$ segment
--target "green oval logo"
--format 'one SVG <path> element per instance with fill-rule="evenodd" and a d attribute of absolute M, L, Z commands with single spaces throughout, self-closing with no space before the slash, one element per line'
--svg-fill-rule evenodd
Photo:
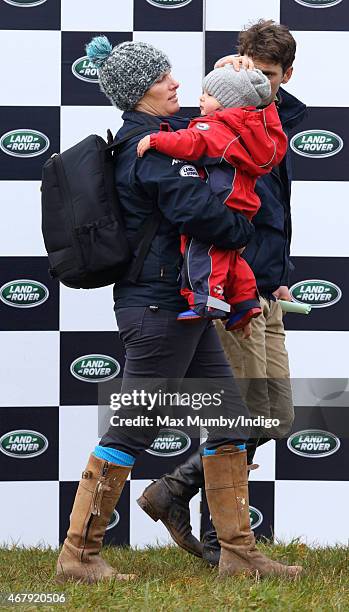
<path fill-rule="evenodd" d="M 37 156 L 42 154 L 49 148 L 50 144 L 49 138 L 41 132 L 29 129 L 18 129 L 5 133 L 1 138 L 0 143 L 0 147 L 3 152 L 11 156 L 27 158 Z"/>
<path fill-rule="evenodd" d="M 45 452 L 49 446 L 48 439 L 42 434 L 32 430 L 14 430 L 3 435 L 0 439 L 0 451 L 9 456 L 17 458 L 31 458 L 39 455 Z"/>
<path fill-rule="evenodd" d="M 327 431 L 313 429 L 315 430 L 305 430 L 294 433 L 288 438 L 287 445 L 290 451 L 298 455 L 309 458 L 316 458 L 329 456 L 337 451 L 340 447 L 340 440 L 333 434 Z"/>
<path fill-rule="evenodd" d="M 37 6 L 46 2 L 48 0 L 3 0 L 7 3 L 14 6 L 19 7 L 32 7 Z"/>
<path fill-rule="evenodd" d="M 254 529 L 258 527 L 263 521 L 263 516 L 261 512 L 256 508 L 250 505 L 249 510 L 251 529 Z"/>
<path fill-rule="evenodd" d="M 316 279 L 299 281 L 290 288 L 290 292 L 293 300 L 299 303 L 308 304 L 312 306 L 312 308 L 322 308 L 334 305 L 336 303 L 341 299 L 342 295 L 341 289 L 333 283 L 328 281 Z"/>
<path fill-rule="evenodd" d="M 106 529 L 107 530 L 109 530 L 113 528 L 118 524 L 120 520 L 120 516 L 116 509 L 114 509 L 108 525 Z"/>
<path fill-rule="evenodd" d="M 170 9 L 180 8 L 189 4 L 192 0 L 147 0 L 148 3 L 154 6 L 159 8 Z"/>
<path fill-rule="evenodd" d="M 292 137 L 290 144 L 293 151 L 299 155 L 311 158 L 324 158 L 332 156 L 340 152 L 343 147 L 343 140 L 336 134 L 332 132 L 321 130 L 307 130 L 299 133 Z"/>
<path fill-rule="evenodd" d="M 167 457 L 179 455 L 187 451 L 191 445 L 191 438 L 185 433 L 177 429 L 165 428 L 161 429 L 157 437 L 153 442 L 151 446 L 147 451 L 150 454 L 158 456 L 165 456 Z"/>
<path fill-rule="evenodd" d="M 303 6 L 310 8 L 328 8 L 336 5 L 342 2 L 342 0 L 295 0 L 297 3 Z"/>
<path fill-rule="evenodd" d="M 78 379 L 85 382 L 96 383 L 110 380 L 119 374 L 121 368 L 119 363 L 112 357 L 100 354 L 91 354 L 82 356 L 73 361 L 70 367 L 70 371 L 73 376 Z"/>
<path fill-rule="evenodd" d="M 26 279 L 20 279 L 7 282 L 0 289 L 0 300 L 9 306 L 20 308 L 30 308 L 38 306 L 44 303 L 49 298 L 49 291 L 47 287 L 40 282 Z"/>
<path fill-rule="evenodd" d="M 98 70 L 89 59 L 87 56 L 79 58 L 72 64 L 72 72 L 75 77 L 86 82 L 98 83 Z"/>

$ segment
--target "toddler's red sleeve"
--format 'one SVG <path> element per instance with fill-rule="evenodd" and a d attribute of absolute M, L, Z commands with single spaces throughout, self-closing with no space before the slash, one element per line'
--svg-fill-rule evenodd
<path fill-rule="evenodd" d="M 168 132 L 162 131 L 151 135 L 150 143 L 151 147 L 162 153 L 179 159 L 183 159 L 191 161 L 197 161 L 206 154 L 207 148 L 206 142 L 203 134 L 198 130 L 194 128 L 189 128 L 187 129 L 183 129 L 173 132 Z"/>

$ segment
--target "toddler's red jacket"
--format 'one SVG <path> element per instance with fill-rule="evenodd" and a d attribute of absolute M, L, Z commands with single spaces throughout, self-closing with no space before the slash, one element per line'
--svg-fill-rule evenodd
<path fill-rule="evenodd" d="M 161 131 L 151 135 L 150 142 L 151 147 L 163 153 L 178 159 L 184 159 L 202 165 L 219 164 L 224 160 L 235 168 L 235 173 L 232 185 L 232 189 L 224 203 L 236 211 L 244 213 L 250 220 L 256 213 L 261 204 L 254 190 L 256 181 L 259 176 L 269 173 L 273 167 L 280 163 L 287 150 L 287 137 L 283 131 L 274 102 L 267 107 L 259 110 L 252 107 L 224 109 L 192 120 L 187 128 L 172 132 Z"/>

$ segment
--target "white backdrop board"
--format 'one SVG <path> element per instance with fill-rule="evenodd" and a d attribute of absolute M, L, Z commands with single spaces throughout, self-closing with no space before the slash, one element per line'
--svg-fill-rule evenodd
<path fill-rule="evenodd" d="M 331 296 L 308 317 L 289 315 L 285 318 L 292 376 L 300 381 L 295 391 L 297 418 L 294 431 L 321 404 L 319 429 L 329 430 L 328 407 L 348 406 L 348 269 L 349 250 L 347 205 L 349 198 L 348 163 L 349 121 L 349 88 L 343 64 L 349 45 L 349 9 L 346 0 L 249 0 L 241 4 L 225 0 L 99 0 L 98 4 L 90 0 L 0 0 L 0 42 L 3 53 L 0 99 L 0 290 L 0 439 L 0 496 L 2 500 L 0 542 L 57 545 L 65 536 L 72 501 L 82 469 L 98 437 L 97 386 L 72 377 L 70 364 L 80 356 L 98 353 L 115 358 L 123 368 L 123 351 L 115 326 L 111 287 L 88 292 L 67 289 L 50 279 L 40 228 L 40 182 L 42 165 L 52 153 L 67 148 L 93 131 L 105 136 L 108 127 L 114 132 L 121 126 L 121 113 L 109 105 L 83 60 L 85 43 L 94 35 L 105 33 L 114 44 L 127 40 L 149 41 L 167 52 L 173 63 L 173 73 L 181 84 L 179 92 L 183 115 L 196 115 L 203 71 L 209 71 L 218 57 L 235 51 L 237 33 L 246 23 L 261 18 L 272 18 L 289 26 L 298 43 L 294 76 L 286 88 L 309 106 L 308 116 L 292 136 L 313 131 L 332 146 L 333 155 L 325 157 L 317 150 L 306 155 L 294 138 L 293 228 L 294 296 L 307 286 L 314 301 L 319 292 Z M 348 440 L 343 436 L 330 456 L 297 455 L 290 441 L 270 442 L 258 451 L 256 461 L 263 465 L 251 477 L 251 503 L 255 508 L 256 533 L 290 539 L 297 535 L 310 542 L 329 543 L 348 542 L 343 510 L 349 503 Z M 107 535 L 107 542 L 140 545 L 169 541 L 165 531 L 139 510 L 135 500 L 144 486 L 190 454 L 195 445 L 181 456 L 172 459 L 147 455 L 132 472 Z M 24 457 L 22 448 L 11 454 L 5 452 L 12 431 L 28 436 L 40 451 Z M 31 129 L 38 147 L 34 157 L 14 148 L 8 132 L 17 135 Z M 36 296 L 31 308 L 23 308 L 24 301 L 14 304 L 8 296 L 26 280 Z M 195 497 L 192 514 L 195 532 L 199 534 L 199 500 Z M 333 378 L 331 393 L 321 379 Z"/>

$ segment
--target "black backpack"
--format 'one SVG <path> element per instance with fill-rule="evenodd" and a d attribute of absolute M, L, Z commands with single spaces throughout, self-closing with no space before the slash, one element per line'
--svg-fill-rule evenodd
<path fill-rule="evenodd" d="M 65 285 L 72 288 L 93 288 L 105 286 L 126 278 L 131 282 L 136 282 L 143 265 L 147 252 L 160 224 L 161 214 L 158 208 L 154 206 L 153 212 L 146 220 L 137 233 L 132 243 L 127 239 L 114 179 L 114 157 L 122 144 L 134 136 L 146 133 L 145 127 L 132 130 L 122 139 L 114 141 L 108 129 L 108 144 L 99 135 L 91 135 L 62 153 L 53 155 L 43 166 L 42 179 L 42 231 L 50 265 L 49 272 L 52 278 L 56 278 Z"/>

